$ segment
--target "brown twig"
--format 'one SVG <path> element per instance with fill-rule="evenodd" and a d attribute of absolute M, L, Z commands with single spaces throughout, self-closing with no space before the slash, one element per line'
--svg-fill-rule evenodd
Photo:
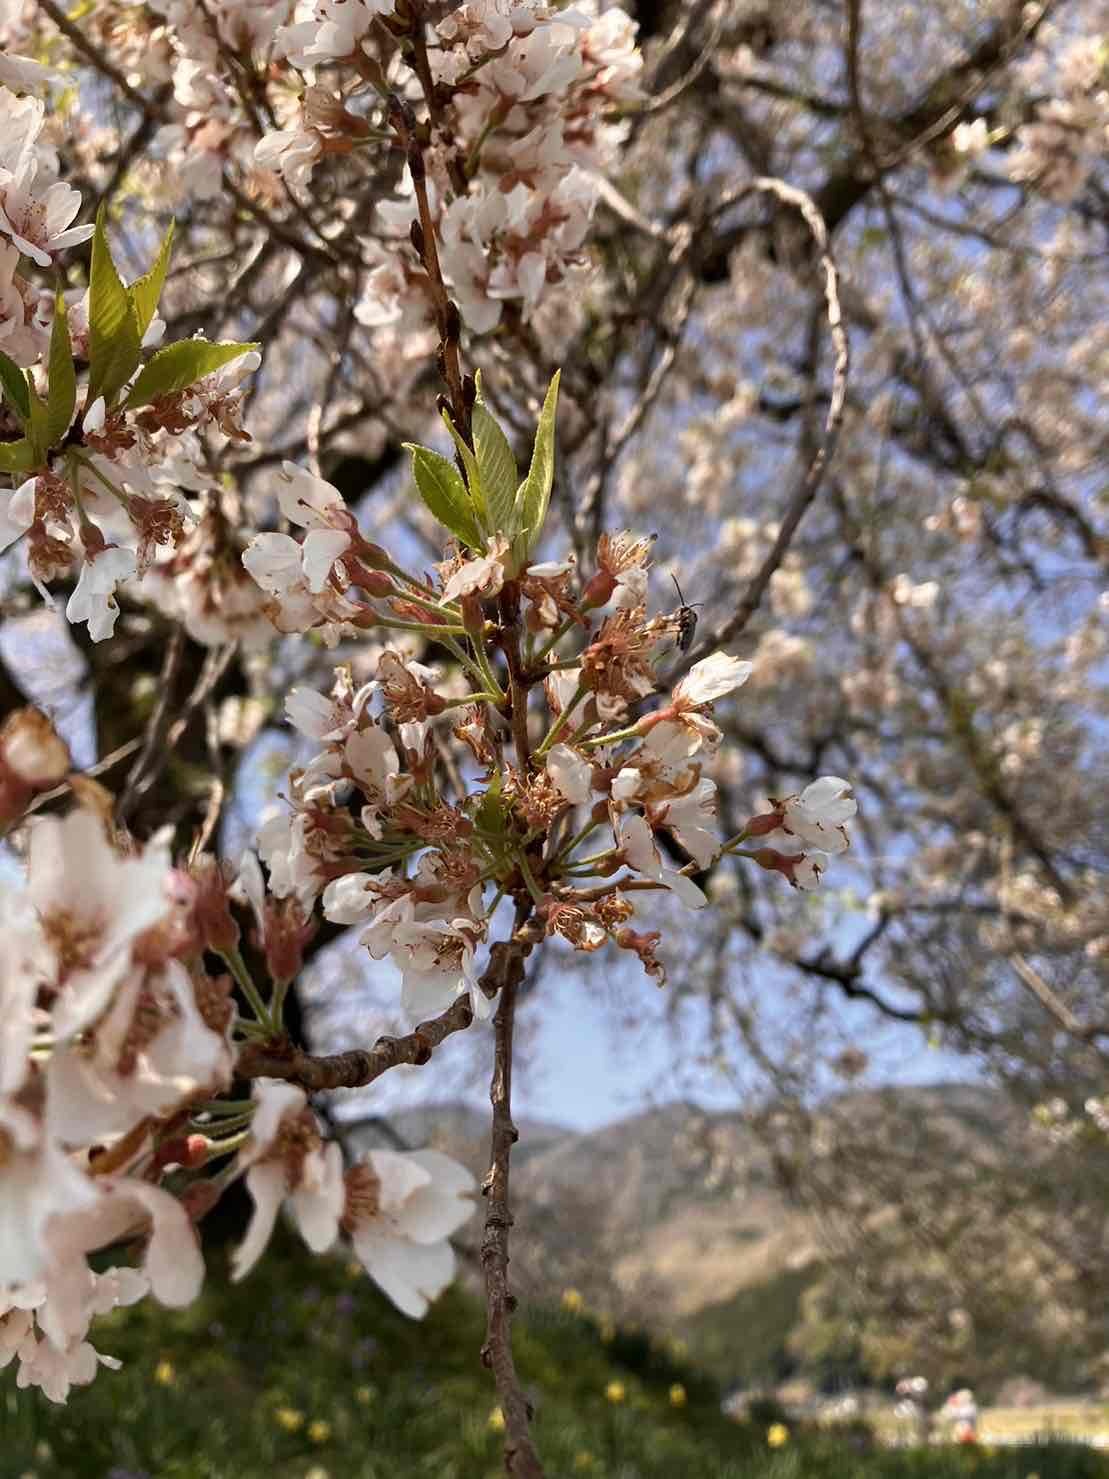
<path fill-rule="evenodd" d="M 25 810 L 24 815 L 31 814 L 53 801 L 62 798 L 73 789 L 74 781 L 86 777 L 92 778 L 102 774 L 139 749 L 142 743 L 141 737 L 136 736 L 115 749 L 99 761 L 79 772 L 73 774 L 57 786 L 48 791 L 42 792 L 35 796 Z"/>
<path fill-rule="evenodd" d="M 403 1037 L 381 1037 L 370 1049 L 356 1049 L 324 1057 L 308 1053 L 286 1038 L 241 1046 L 236 1065 L 237 1076 L 246 1079 L 269 1077 L 294 1082 L 310 1092 L 363 1087 L 398 1065 L 424 1065 L 447 1037 L 470 1026 L 473 1019 L 469 996 L 462 996 L 437 1017 L 424 1022 Z M 542 933 L 536 926 L 516 931 L 511 938 L 492 945 L 489 964 L 479 983 L 485 996 L 496 997 L 530 951 Z"/>
<path fill-rule="evenodd" d="M 517 761 L 522 774 L 527 775 L 530 756 L 530 744 L 528 732 L 528 683 L 524 673 L 519 648 L 518 632 L 519 612 L 519 589 L 511 583 L 501 591 L 500 604 L 502 623 L 501 645 L 505 656 L 509 677 L 510 718 Z"/>
<path fill-rule="evenodd" d="M 423 263 L 440 339 L 440 369 L 448 391 L 451 415 L 459 434 L 469 442 L 471 435 L 471 414 L 465 390 L 460 351 L 461 319 L 457 306 L 449 296 L 442 272 L 437 246 L 435 222 L 431 210 L 427 187 L 426 166 L 413 111 L 405 100 L 393 95 L 389 100 L 387 118 L 405 152 L 418 207 L 419 223 L 413 223 L 412 242 Z"/>
<path fill-rule="evenodd" d="M 397 1038 L 383 1036 L 369 1049 L 355 1049 L 333 1055 L 317 1056 L 306 1052 L 285 1038 L 262 1043 L 247 1043 L 240 1050 L 236 1065 L 237 1076 L 247 1079 L 266 1077 L 290 1081 L 311 1092 L 362 1087 L 372 1082 L 390 1069 L 404 1064 L 421 1065 L 428 1062 L 434 1050 L 450 1035 L 471 1026 L 473 1015 L 468 995 L 459 998 L 439 1016 L 419 1024 L 412 1032 Z"/>
<path fill-rule="evenodd" d="M 504 980 L 495 1021 L 495 1052 L 490 1094 L 493 1113 L 489 1170 L 481 1188 L 488 1201 L 480 1255 L 486 1290 L 487 1316 L 486 1338 L 481 1353 L 483 1363 L 493 1372 L 506 1428 L 505 1470 L 518 1479 L 542 1479 L 544 1471 L 528 1430 L 533 1410 L 521 1386 L 512 1353 L 510 1322 L 516 1303 L 508 1285 L 509 1235 L 513 1222 L 509 1203 L 510 1149 L 519 1137 L 511 1115 L 511 1085 L 514 1019 L 517 990 L 524 977 L 524 951 L 515 958 Z M 518 905 L 517 927 L 523 923 L 529 905 Z"/>

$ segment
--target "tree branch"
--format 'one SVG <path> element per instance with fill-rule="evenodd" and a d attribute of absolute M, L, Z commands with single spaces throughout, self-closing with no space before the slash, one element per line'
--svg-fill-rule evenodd
<path fill-rule="evenodd" d="M 404 1064 L 423 1065 L 450 1034 L 470 1027 L 473 1017 L 469 996 L 462 996 L 439 1016 L 419 1024 L 412 1032 L 398 1038 L 383 1036 L 369 1049 L 355 1049 L 332 1055 L 312 1055 L 290 1041 L 287 1036 L 260 1043 L 247 1043 L 240 1048 L 235 1074 L 244 1079 L 268 1077 L 294 1082 L 311 1093 L 366 1086 L 391 1068 Z M 490 961 L 478 984 L 487 997 L 494 998 L 519 969 L 522 975 L 522 961 L 542 936 L 539 925 L 518 929 L 511 938 L 491 946 Z"/>
<path fill-rule="evenodd" d="M 826 316 L 835 356 L 831 391 L 822 437 L 792 496 L 773 545 L 733 613 L 687 656 L 671 676 L 675 679 L 695 664 L 734 639 L 743 631 L 760 604 L 775 571 L 780 567 L 804 516 L 813 501 L 827 471 L 841 429 L 846 402 L 850 364 L 850 349 L 840 306 L 838 272 L 831 250 L 824 220 L 809 194 L 770 177 L 755 177 L 728 194 L 718 207 L 718 212 L 729 208 L 751 192 L 769 194 L 800 213 L 815 243 L 824 280 Z"/>
<path fill-rule="evenodd" d="M 509 1205 L 510 1149 L 519 1137 L 511 1116 L 511 1083 L 514 1018 L 517 992 L 524 975 L 525 950 L 516 957 L 505 976 L 495 1021 L 495 1057 L 490 1092 L 493 1114 L 489 1171 L 481 1188 L 488 1201 L 480 1258 L 486 1285 L 487 1329 L 481 1360 L 493 1372 L 506 1425 L 505 1470 L 519 1479 L 542 1479 L 544 1471 L 528 1429 L 533 1410 L 520 1384 L 511 1349 L 510 1320 L 516 1302 L 508 1287 L 509 1234 L 513 1221 Z M 530 905 L 517 905 L 517 926 L 523 923 Z"/>

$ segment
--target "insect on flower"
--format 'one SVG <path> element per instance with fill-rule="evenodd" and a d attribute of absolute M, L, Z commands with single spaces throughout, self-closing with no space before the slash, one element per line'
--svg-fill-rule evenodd
<path fill-rule="evenodd" d="M 681 603 L 677 614 L 678 622 L 678 648 L 683 653 L 687 653 L 692 646 L 698 621 L 696 608 L 704 603 L 687 604 L 676 577 L 672 572 L 671 576 Z"/>

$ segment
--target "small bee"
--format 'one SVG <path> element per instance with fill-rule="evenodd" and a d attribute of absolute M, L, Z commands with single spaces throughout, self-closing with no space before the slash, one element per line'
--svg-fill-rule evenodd
<path fill-rule="evenodd" d="M 678 648 L 683 653 L 687 653 L 692 646 L 698 621 L 696 607 L 705 603 L 685 604 L 683 593 L 673 572 L 671 576 L 679 598 L 680 606 L 677 614 L 678 622 Z"/>

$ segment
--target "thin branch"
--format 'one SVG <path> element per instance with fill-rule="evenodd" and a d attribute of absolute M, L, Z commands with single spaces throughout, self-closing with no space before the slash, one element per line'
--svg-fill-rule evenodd
<path fill-rule="evenodd" d="M 99 72 L 107 78 L 134 104 L 148 117 L 151 110 L 151 103 L 130 84 L 121 70 L 80 29 L 53 0 L 37 0 L 38 6 L 70 41 L 78 51 L 86 57 Z"/>
<path fill-rule="evenodd" d="M 219 649 L 212 649 L 206 656 L 196 683 L 178 716 L 163 733 L 164 715 L 161 701 L 155 716 L 157 723 L 148 727 L 144 749 L 133 769 L 117 808 L 118 816 L 124 821 L 134 807 L 156 782 L 197 710 L 208 700 L 225 673 L 237 651 L 237 645 L 233 643 Z"/>
<path fill-rule="evenodd" d="M 823 277 L 827 321 L 835 355 L 831 391 L 821 441 L 794 491 L 773 546 L 748 586 L 734 613 L 686 657 L 672 676 L 675 680 L 695 663 L 736 638 L 743 631 L 758 608 L 774 574 L 781 565 L 802 520 L 820 488 L 838 440 L 844 416 L 850 366 L 850 349 L 840 307 L 838 271 L 832 254 L 824 221 L 812 198 L 805 192 L 770 177 L 756 177 L 729 193 L 717 208 L 717 213 L 727 210 L 751 193 L 769 194 L 800 213 L 816 245 Z"/>
<path fill-rule="evenodd" d="M 493 1373 L 506 1425 L 505 1470 L 518 1479 L 542 1479 L 544 1471 L 528 1430 L 533 1410 L 520 1384 L 511 1349 L 510 1321 L 516 1302 L 508 1286 L 509 1235 L 513 1222 L 509 1202 L 510 1153 L 519 1136 L 511 1115 L 511 1086 L 514 1018 L 517 992 L 524 975 L 524 955 L 517 956 L 504 982 L 495 1021 L 495 1052 L 490 1094 L 493 1113 L 489 1171 L 481 1188 L 488 1201 L 480 1258 L 486 1285 L 487 1327 L 481 1360 Z M 517 905 L 517 926 L 523 923 L 528 905 Z"/>
<path fill-rule="evenodd" d="M 1019 954 L 1012 954 L 1007 957 L 1009 963 L 1022 983 L 1030 993 L 1070 1036 L 1085 1042 L 1109 1035 L 1109 1025 L 1102 1023 L 1085 1024 L 1075 1015 L 1027 960 Z"/>
<path fill-rule="evenodd" d="M 107 771 L 139 749 L 142 744 L 141 737 L 136 736 L 115 749 L 102 759 L 82 771 L 71 776 L 57 786 L 48 791 L 38 794 L 27 807 L 24 814 L 27 815 L 68 794 L 73 788 L 74 781 L 86 777 L 95 777 Z"/>
<path fill-rule="evenodd" d="M 368 1050 L 356 1049 L 328 1056 L 317 1056 L 306 1052 L 286 1039 L 261 1043 L 247 1043 L 240 1050 L 236 1065 L 236 1075 L 246 1079 L 265 1077 L 290 1081 L 311 1092 L 364 1087 L 392 1068 L 402 1065 L 424 1065 L 447 1037 L 470 1026 L 473 1020 L 469 996 L 460 997 L 440 1016 L 421 1023 L 410 1033 L 398 1038 L 382 1037 Z"/>
<path fill-rule="evenodd" d="M 665 84 L 662 91 L 651 97 L 633 112 L 637 120 L 658 113 L 672 104 L 696 81 L 708 64 L 721 37 L 730 7 L 721 0 L 702 0 L 701 4 L 693 8 L 669 42 L 661 56 L 648 90 L 661 82 Z M 686 70 L 671 83 L 665 83 L 676 59 L 681 64 L 683 51 L 690 49 L 690 39 L 703 20 L 711 17 L 711 28 Z"/>
<path fill-rule="evenodd" d="M 163 743 L 171 719 L 170 710 L 175 682 L 184 652 L 184 629 L 176 625 L 166 649 L 158 682 L 158 697 L 146 726 L 141 750 L 129 772 L 116 808 L 118 820 L 126 821 L 139 798 L 139 787 L 159 744 Z"/>
<path fill-rule="evenodd" d="M 424 1065 L 447 1037 L 470 1026 L 473 1018 L 469 995 L 458 998 L 445 1012 L 418 1025 L 413 1031 L 399 1038 L 382 1037 L 369 1049 L 358 1049 L 320 1057 L 306 1052 L 285 1037 L 261 1043 L 248 1043 L 240 1049 L 235 1073 L 243 1079 L 270 1077 L 293 1082 L 311 1092 L 366 1086 L 396 1065 Z M 539 926 L 531 926 L 517 931 L 509 940 L 497 942 L 491 948 L 490 961 L 478 984 L 486 997 L 494 998 L 542 935 Z"/>

